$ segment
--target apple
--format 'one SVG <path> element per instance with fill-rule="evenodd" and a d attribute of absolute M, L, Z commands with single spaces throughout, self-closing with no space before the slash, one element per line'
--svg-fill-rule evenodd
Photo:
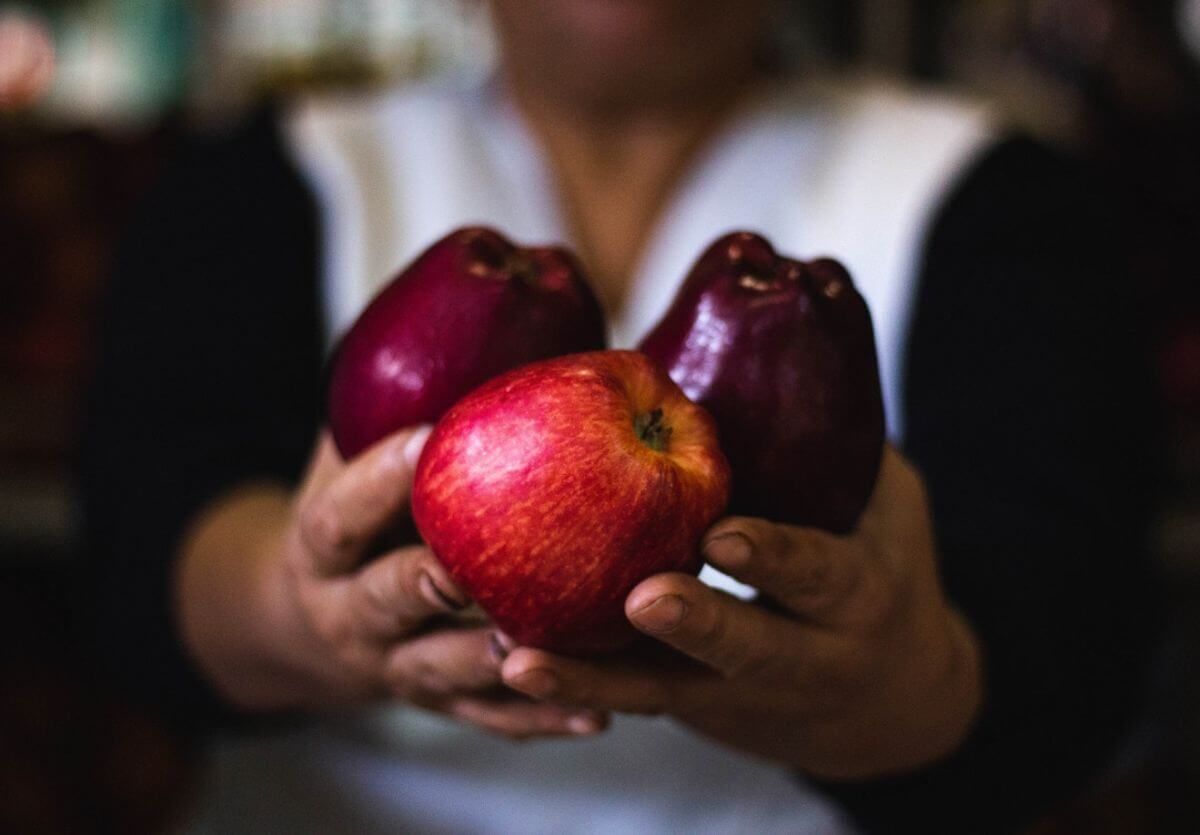
<path fill-rule="evenodd" d="M 846 269 L 832 258 L 804 262 L 781 256 L 763 236 L 738 231 L 717 239 L 694 265 L 668 312 L 640 344 L 640 349 L 663 366 L 686 394 L 712 414 L 733 472 L 731 512 L 844 533 L 853 529 L 873 490 L 882 456 L 885 424 L 874 337 L 869 310 Z"/>
<path fill-rule="evenodd" d="M 662 369 L 640 353 L 604 350 L 532 363 L 493 379 L 458 402 L 435 426 L 417 466 L 411 507 L 419 532 L 454 578 L 496 624 L 519 643 L 570 655 L 616 650 L 636 636 L 623 611 L 625 597 L 644 578 L 663 571 L 699 572 L 701 536 L 726 508 L 730 473 L 710 417 L 683 394 Z"/>
<path fill-rule="evenodd" d="M 576 259 L 566 249 L 551 247 L 518 247 L 493 229 L 475 227 L 458 229 L 435 243 L 383 288 L 343 337 L 330 365 L 328 392 L 328 417 L 333 439 L 347 460 L 390 433 L 409 426 L 436 421 L 462 395 L 499 373 L 532 361 L 564 354 L 602 349 L 606 343 L 606 326 L 601 308 Z"/>

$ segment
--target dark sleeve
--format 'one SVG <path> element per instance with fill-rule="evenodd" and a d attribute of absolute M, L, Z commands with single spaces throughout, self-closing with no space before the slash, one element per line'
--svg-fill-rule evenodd
<path fill-rule="evenodd" d="M 206 503 L 233 486 L 252 480 L 295 480 L 306 459 L 318 420 L 322 342 L 317 296 L 315 215 L 312 200 L 285 158 L 274 120 L 265 113 L 234 135 L 194 142 L 146 202 L 120 250 L 104 308 L 96 367 L 86 404 L 80 468 L 85 574 L 95 617 L 95 642 L 103 666 L 134 699 L 192 725 L 219 714 L 219 705 L 184 655 L 171 609 L 170 579 L 173 557 L 187 524 Z"/>
<path fill-rule="evenodd" d="M 905 403 L 906 450 L 928 480 L 947 593 L 975 627 L 985 654 L 988 695 L 982 718 L 963 750 L 941 764 L 907 777 L 869 783 L 825 786 L 869 832 L 1012 832 L 1085 787 L 1110 761 L 1136 710 L 1154 631 L 1154 586 L 1146 553 L 1157 447 L 1138 283 L 1121 251 L 1121 229 L 1102 190 L 1056 155 L 1028 140 L 1012 139 L 997 146 L 975 166 L 945 203 L 928 238 L 906 358 Z"/>

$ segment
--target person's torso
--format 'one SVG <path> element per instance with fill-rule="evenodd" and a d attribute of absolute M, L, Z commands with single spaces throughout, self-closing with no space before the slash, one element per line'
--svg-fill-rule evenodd
<path fill-rule="evenodd" d="M 514 744 L 418 711 L 399 708 L 310 725 L 286 733 L 220 742 L 214 751 L 207 785 L 192 832 L 329 832 L 596 833 L 717 832 L 834 834 L 852 830 L 837 810 L 785 769 L 738 754 L 663 719 L 620 717 L 601 738 Z M 900 368 L 924 225 L 954 179 L 991 138 L 989 120 L 979 109 L 877 86 L 832 87 L 789 85 L 765 96 L 715 139 L 671 199 L 636 270 L 625 310 L 611 322 L 614 347 L 632 347 L 663 313 L 691 263 L 713 238 L 734 228 L 762 232 L 782 251 L 802 258 L 830 254 L 846 262 L 873 311 L 891 436 L 899 438 Z M 335 339 L 394 271 L 456 226 L 486 223 L 525 243 L 570 241 L 554 195 L 553 180 L 530 134 L 493 85 L 468 88 L 429 84 L 359 101 L 307 101 L 294 110 L 286 126 L 292 152 L 317 197 L 324 235 L 323 289 L 329 332 Z M 747 590 L 710 571 L 704 579 L 743 595 Z"/>

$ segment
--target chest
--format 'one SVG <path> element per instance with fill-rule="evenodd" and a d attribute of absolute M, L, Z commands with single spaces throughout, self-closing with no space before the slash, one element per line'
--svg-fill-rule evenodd
<path fill-rule="evenodd" d="M 660 200 L 652 221 L 635 218 L 645 240 L 628 231 L 629 219 L 603 226 L 635 253 L 613 279 L 621 284 L 608 290 L 624 300 L 609 322 L 613 347 L 630 347 L 659 320 L 695 257 L 718 235 L 738 228 L 764 233 L 782 251 L 804 258 L 833 254 L 847 264 L 872 309 L 891 435 L 899 436 L 901 360 L 925 225 L 954 176 L 989 137 L 989 122 L 981 115 L 877 93 L 831 96 L 782 95 L 733 126 L 701 152 Z M 564 209 L 549 162 L 513 110 L 481 92 L 412 90 L 353 105 L 312 102 L 294 112 L 288 126 L 296 158 L 313 186 L 322 218 L 324 295 L 329 334 L 339 335 L 387 278 L 450 228 L 471 224 L 495 225 L 519 243 L 573 241 L 578 226 Z M 621 211 L 612 196 L 592 207 L 596 211 Z"/>

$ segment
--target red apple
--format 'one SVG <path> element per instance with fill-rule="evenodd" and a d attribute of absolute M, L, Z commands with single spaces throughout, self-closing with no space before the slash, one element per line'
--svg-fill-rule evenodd
<path fill-rule="evenodd" d="M 726 507 L 729 472 L 709 416 L 643 354 L 625 351 L 605 351 L 568 356 L 528 365 L 492 380 L 454 405 L 435 427 L 418 464 L 412 500 L 413 515 L 421 535 L 454 577 L 498 626 L 522 644 L 572 654 L 612 650 L 625 644 L 636 635 L 623 614 L 624 599 L 637 583 L 655 573 L 671 571 L 699 572 L 699 538 Z"/>
<path fill-rule="evenodd" d="M 872 492 L 881 459 L 884 439 L 884 415 L 870 312 L 844 266 L 830 259 L 802 262 L 778 255 L 766 239 L 741 231 L 717 239 L 695 264 L 666 316 L 643 341 L 639 348 L 662 365 L 688 396 L 712 413 L 733 473 L 732 512 L 845 533 L 854 527 Z"/>
<path fill-rule="evenodd" d="M 600 306 L 575 258 L 565 249 L 549 247 L 520 248 L 492 229 L 464 227 L 435 243 L 397 276 L 373 300 L 342 339 L 331 365 L 328 395 L 328 416 L 333 438 L 347 460 L 386 435 L 405 427 L 437 420 L 459 397 L 497 374 L 526 363 L 558 355 L 600 349 L 606 345 L 606 327 Z"/>

